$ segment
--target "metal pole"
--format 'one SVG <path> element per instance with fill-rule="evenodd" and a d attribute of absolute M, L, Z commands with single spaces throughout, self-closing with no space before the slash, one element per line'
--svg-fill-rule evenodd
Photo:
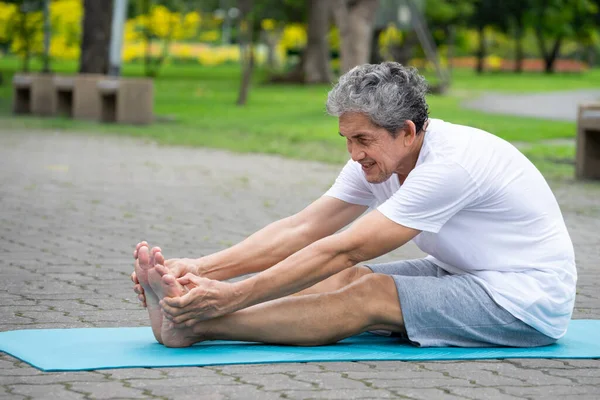
<path fill-rule="evenodd" d="M 110 44 L 109 59 L 109 66 L 108 75 L 113 76 L 119 76 L 121 71 L 121 57 L 123 37 L 124 27 L 127 10 L 127 0 L 114 0 L 113 5 L 113 13 Z"/>

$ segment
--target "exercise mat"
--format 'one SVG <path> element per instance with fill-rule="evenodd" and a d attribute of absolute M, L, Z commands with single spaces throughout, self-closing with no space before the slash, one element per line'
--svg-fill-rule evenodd
<path fill-rule="evenodd" d="M 377 361 L 390 360 L 413 361 L 495 359 L 516 358 L 600 358 L 600 320 L 572 320 L 567 334 L 554 345 L 534 348 L 512 348 L 504 347 L 482 348 L 420 348 L 404 343 L 400 339 L 373 335 L 368 333 L 349 338 L 332 345 L 309 347 L 271 345 L 249 342 L 215 341 L 202 342 L 191 347 L 178 349 L 168 348 L 156 343 L 150 328 L 98 328 L 19 330 L 0 333 L 0 350 L 44 371 L 73 371 L 118 368 L 198 366 L 237 364 L 344 361 Z"/>

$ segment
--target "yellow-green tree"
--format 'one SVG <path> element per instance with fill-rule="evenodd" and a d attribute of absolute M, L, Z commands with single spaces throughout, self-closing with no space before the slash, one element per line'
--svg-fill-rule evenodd
<path fill-rule="evenodd" d="M 183 40 L 191 38 L 197 35 L 201 20 L 200 14 L 195 11 L 189 11 L 184 2 L 176 2 L 178 7 L 178 11 L 172 11 L 162 5 L 153 4 L 152 0 L 142 0 L 138 2 L 140 12 L 142 13 L 127 23 L 134 27 L 125 30 L 130 32 L 129 39 L 136 39 L 135 32 L 139 33 L 139 39 L 143 41 L 145 45 L 145 72 L 147 76 L 156 76 L 169 55 L 170 44 L 175 40 Z M 156 41 L 161 44 L 161 49 L 157 52 L 153 52 L 153 42 Z"/>

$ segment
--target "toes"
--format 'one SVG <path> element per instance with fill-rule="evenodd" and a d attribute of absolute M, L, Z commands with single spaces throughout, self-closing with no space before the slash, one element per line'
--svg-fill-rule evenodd
<path fill-rule="evenodd" d="M 176 287 L 178 285 L 174 276 L 170 274 L 166 274 L 162 276 L 162 281 L 164 285 Z"/>
<path fill-rule="evenodd" d="M 165 265 L 165 260 L 160 249 L 161 248 L 154 247 L 153 250 L 158 249 L 154 254 L 156 264 Z"/>
<path fill-rule="evenodd" d="M 137 259 L 138 257 L 140 247 L 143 246 L 149 247 L 148 243 L 145 241 L 143 241 L 137 244 L 135 249 L 133 253 L 134 259 Z"/>
<path fill-rule="evenodd" d="M 151 251 L 154 254 L 158 252 L 161 252 L 162 251 L 160 247 L 156 246 L 152 248 Z"/>
<path fill-rule="evenodd" d="M 134 284 L 139 284 L 139 282 L 136 274 L 135 271 L 131 274 L 131 279 Z"/>
<path fill-rule="evenodd" d="M 158 272 L 161 277 L 166 275 L 169 274 L 170 274 L 170 270 L 166 267 L 164 265 L 160 264 L 157 263 L 155 266 L 155 270 Z"/>
<path fill-rule="evenodd" d="M 142 245 L 138 251 L 138 259 L 140 268 L 144 269 L 148 269 L 151 268 L 150 257 L 148 250 L 148 247 Z"/>

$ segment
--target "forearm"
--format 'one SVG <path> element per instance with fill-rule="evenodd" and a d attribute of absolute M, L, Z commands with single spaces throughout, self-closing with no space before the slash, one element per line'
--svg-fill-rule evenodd
<path fill-rule="evenodd" d="M 293 216 L 272 223 L 241 242 L 229 248 L 197 260 L 198 274 L 204 277 L 217 280 L 224 280 L 251 273 L 262 271 L 276 264 L 309 244 L 318 238 L 313 237 L 300 225 L 294 222 Z"/>
<path fill-rule="evenodd" d="M 235 283 L 235 290 L 242 302 L 239 308 L 243 308 L 292 294 L 311 286 L 355 264 L 357 261 L 350 257 L 350 249 L 340 245 L 342 242 L 334 235 L 312 244 L 300 252 L 296 253 L 269 269 L 243 281 Z"/>

